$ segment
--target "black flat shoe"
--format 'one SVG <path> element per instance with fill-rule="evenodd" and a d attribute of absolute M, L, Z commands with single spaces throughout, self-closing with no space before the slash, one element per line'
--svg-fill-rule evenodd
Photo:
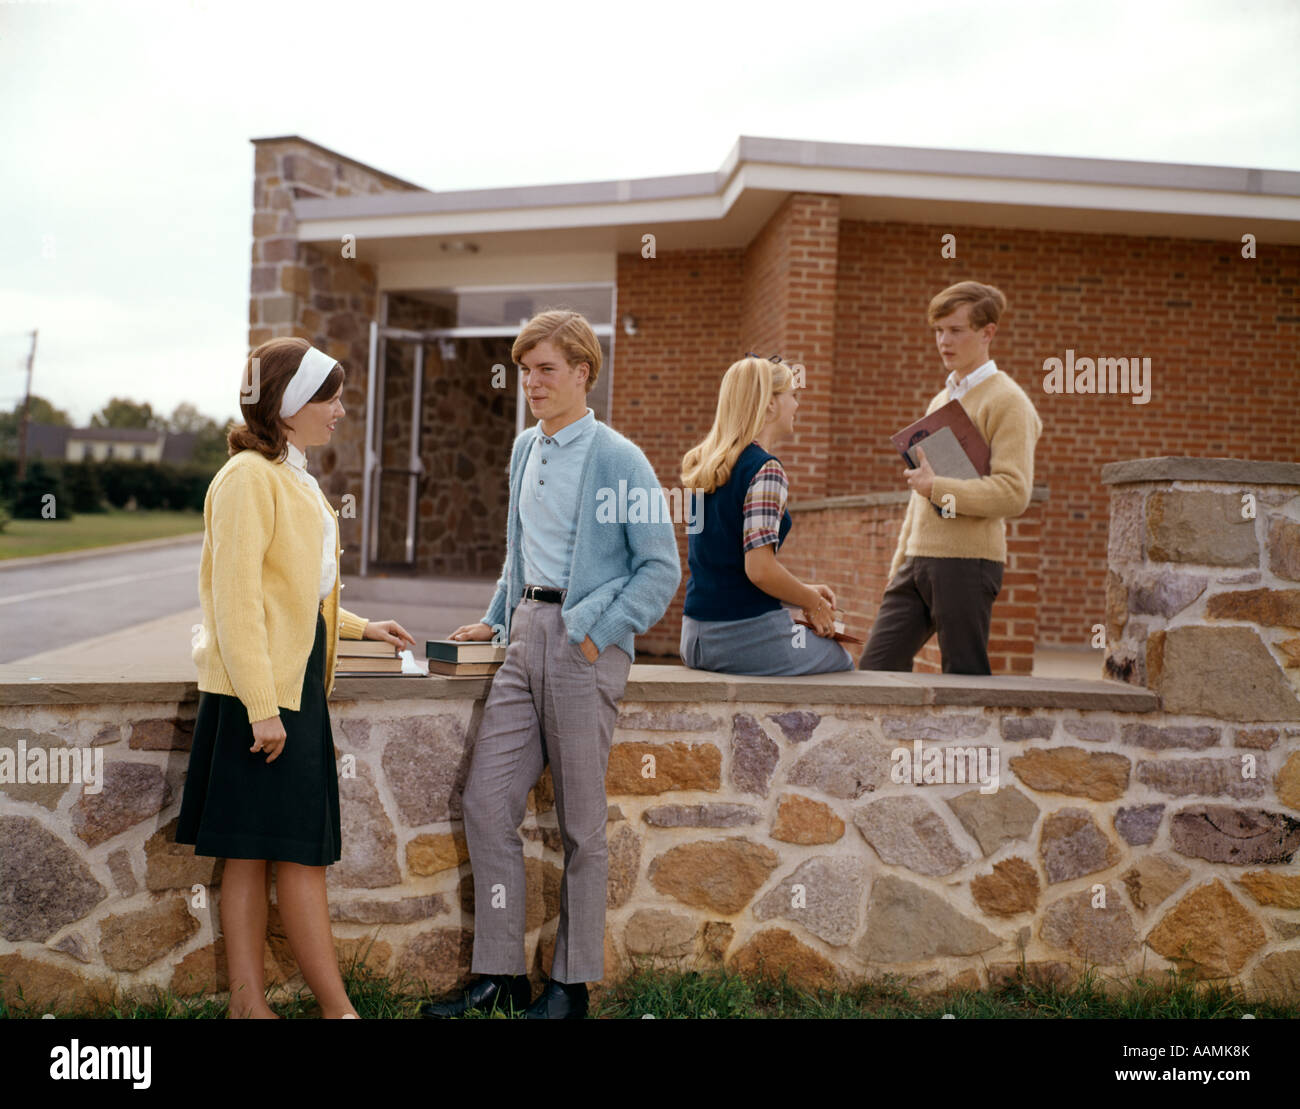
<path fill-rule="evenodd" d="M 529 1019 L 585 1019 L 588 1009 L 588 991 L 585 983 L 568 984 L 549 980 L 539 999 L 526 1010 L 525 1017 Z"/>
<path fill-rule="evenodd" d="M 525 1011 L 528 1006 L 531 995 L 531 989 L 526 976 L 493 975 L 483 977 L 468 987 L 460 998 L 452 1001 L 421 1004 L 419 1012 L 424 1019 L 446 1019 L 460 1017 L 470 1012 L 491 1012 L 496 1008 L 509 1015 Z"/>

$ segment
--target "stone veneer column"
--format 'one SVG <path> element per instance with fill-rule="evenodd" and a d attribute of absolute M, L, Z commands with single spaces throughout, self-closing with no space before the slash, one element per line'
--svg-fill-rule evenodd
<path fill-rule="evenodd" d="M 299 242 L 293 202 L 298 199 L 418 190 L 415 185 L 353 161 L 298 137 L 255 140 L 254 212 L 249 324 L 249 350 L 274 337 L 301 337 L 343 364 L 348 372 L 343 401 L 349 412 L 328 449 L 312 454 L 312 468 L 337 508 L 344 494 L 353 493 L 360 513 L 368 354 L 368 328 L 377 311 L 377 275 L 374 265 L 366 261 L 366 242 L 356 241 L 354 258 L 343 257 L 343 243 L 331 249 Z M 356 572 L 359 555 L 360 517 L 342 518 L 343 572 Z"/>
<path fill-rule="evenodd" d="M 1161 695 L 1165 713 L 1189 713 L 1236 721 L 1293 723 L 1300 720 L 1300 489 L 1300 464 L 1226 459 L 1162 458 L 1114 463 L 1103 468 L 1103 482 L 1112 487 L 1106 602 L 1107 676 L 1148 687 Z"/>

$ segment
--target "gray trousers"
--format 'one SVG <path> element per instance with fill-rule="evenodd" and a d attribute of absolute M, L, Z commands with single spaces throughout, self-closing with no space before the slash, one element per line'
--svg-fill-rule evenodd
<path fill-rule="evenodd" d="M 526 887 L 523 843 L 518 831 L 525 817 L 527 795 L 548 762 L 551 766 L 559 827 L 565 855 L 558 926 L 551 978 L 564 983 L 599 981 L 604 977 L 604 939 L 608 873 L 605 778 L 619 699 L 623 694 L 632 660 L 617 646 L 606 647 L 592 664 L 577 645 L 569 644 L 560 605 L 524 599 L 514 611 L 506 659 L 494 677 L 474 746 L 463 800 L 464 822 L 474 883 L 475 919 L 472 971 L 482 974 L 525 974 Z"/>

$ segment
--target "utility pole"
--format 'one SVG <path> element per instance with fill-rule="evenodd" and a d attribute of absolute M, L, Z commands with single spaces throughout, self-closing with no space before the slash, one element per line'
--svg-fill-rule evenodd
<path fill-rule="evenodd" d="M 17 465 L 16 482 L 20 482 L 24 479 L 26 463 L 28 427 L 32 374 L 37 340 L 38 330 L 34 328 L 27 364 L 27 376 L 19 439 L 19 449 Z"/>

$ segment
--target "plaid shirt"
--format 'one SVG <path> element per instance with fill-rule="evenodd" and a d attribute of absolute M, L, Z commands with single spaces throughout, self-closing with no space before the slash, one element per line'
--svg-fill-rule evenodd
<path fill-rule="evenodd" d="M 769 544 L 780 545 L 779 531 L 788 496 L 788 479 L 780 462 L 773 458 L 768 460 L 758 471 L 750 482 L 743 507 L 743 552 Z"/>

